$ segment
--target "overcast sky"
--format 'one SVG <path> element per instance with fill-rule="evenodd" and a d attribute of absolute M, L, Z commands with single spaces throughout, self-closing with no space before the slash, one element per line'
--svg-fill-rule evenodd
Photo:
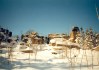
<path fill-rule="evenodd" d="M 83 27 L 86 31 L 86 28 L 88 28 L 92 27 L 94 31 L 95 31 L 99 32 L 99 20 L 97 18 L 95 6 L 95 2 L 96 4 L 96 5 L 99 9 L 99 0 L 0 0 L 0 26 L 1 26 L 8 29 L 12 31 L 14 35 L 17 34 L 25 33 L 26 31 L 31 30 L 37 31 L 40 35 L 46 35 L 50 33 L 69 33 L 71 30 L 72 26 L 74 26 Z"/>

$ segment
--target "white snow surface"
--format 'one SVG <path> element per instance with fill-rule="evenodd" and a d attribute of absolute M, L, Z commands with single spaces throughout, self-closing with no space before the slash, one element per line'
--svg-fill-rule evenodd
<path fill-rule="evenodd" d="M 21 52 L 19 49 L 18 51 L 19 47 L 19 44 L 18 47 L 14 48 L 12 54 L 12 56 L 9 60 L 8 57 L 7 49 L 5 48 L 3 48 L 3 51 L 1 55 L 0 53 L 0 70 L 99 70 L 99 53 L 98 51 L 86 50 L 81 50 L 83 49 L 78 50 L 74 48 L 75 49 L 67 49 L 67 52 L 64 52 L 64 50 L 53 50 L 52 47 L 54 46 L 50 46 L 46 44 L 41 45 L 36 46 L 37 48 L 37 50 L 33 50 L 34 53 L 27 53 Z"/>

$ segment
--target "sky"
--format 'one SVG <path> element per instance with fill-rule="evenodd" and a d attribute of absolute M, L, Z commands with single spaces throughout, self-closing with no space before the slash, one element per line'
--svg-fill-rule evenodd
<path fill-rule="evenodd" d="M 83 27 L 84 29 L 85 30 L 90 27 L 93 28 L 94 31 L 99 32 L 99 21 L 96 14 L 95 3 L 98 8 L 99 8 L 99 0 L 0 0 L 0 26 L 5 28 L 8 29 L 13 32 L 13 35 L 19 35 L 28 31 L 28 30 L 32 30 L 37 32 L 41 35 L 47 35 L 51 33 L 70 33 L 72 27 L 74 26 Z M 99 9 L 98 10 L 99 12 Z"/>

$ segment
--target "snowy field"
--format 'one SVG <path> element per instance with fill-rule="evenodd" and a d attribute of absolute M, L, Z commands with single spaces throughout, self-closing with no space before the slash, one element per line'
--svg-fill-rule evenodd
<path fill-rule="evenodd" d="M 99 54 L 98 52 L 93 50 L 94 51 L 89 50 L 85 50 L 79 49 L 81 50 L 73 49 L 67 49 L 67 52 L 64 51 L 66 50 L 54 50 L 50 47 L 52 46 L 44 45 L 40 45 L 38 46 L 37 46 L 39 49 L 33 50 L 33 53 L 29 53 L 19 52 L 21 51 L 17 49 L 19 48 L 14 48 L 13 51 L 12 55 L 10 59 L 8 59 L 8 56 L 7 49 L 3 48 L 2 50 L 3 50 L 2 54 L 0 54 L 0 70 L 99 70 Z M 40 49 L 39 46 L 40 47 L 42 48 Z"/>

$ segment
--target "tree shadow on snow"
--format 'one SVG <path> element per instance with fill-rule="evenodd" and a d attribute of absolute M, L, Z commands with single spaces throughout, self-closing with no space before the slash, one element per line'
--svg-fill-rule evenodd
<path fill-rule="evenodd" d="M 30 63 L 32 62 L 28 63 L 30 62 L 24 63 L 22 60 L 22 63 L 20 59 L 20 61 L 15 61 L 13 62 L 15 66 L 14 65 L 13 69 L 23 69 L 30 68 L 40 70 L 44 70 L 52 68 L 54 65 L 55 67 L 55 65 L 48 63 L 47 63 L 43 61 L 38 59 L 38 60 L 35 61 L 34 59 L 35 62 Z M 26 60 L 27 60 L 27 59 L 26 58 Z"/>
<path fill-rule="evenodd" d="M 61 63 L 49 63 L 44 61 L 40 59 L 36 59 L 35 61 L 35 59 L 31 59 L 29 63 L 29 59 L 19 59 L 15 61 L 10 62 L 7 58 L 1 57 L 0 58 L 0 69 L 10 69 L 8 70 L 17 69 L 24 69 L 24 70 L 28 68 L 32 69 L 36 70 L 34 69 L 39 70 L 50 70 L 54 68 L 58 68 L 62 70 L 68 69 L 66 70 L 68 70 L 72 67 L 73 69 L 80 69 L 80 64 L 79 64 L 72 66 L 70 65 L 72 64 L 63 62 Z M 81 65 L 81 69 L 89 67 L 92 67 L 91 63 L 90 65 L 84 64 L 86 65 L 82 64 L 84 65 Z M 95 64 L 92 66 L 97 66 L 99 65 L 95 65 Z M 31 63 L 31 61 L 32 61 L 32 62 Z M 8 62 L 9 62 L 9 63 L 8 64 Z"/>
<path fill-rule="evenodd" d="M 11 70 L 12 69 L 14 65 L 10 63 L 12 62 L 7 59 L 9 58 L 0 57 L 0 69 L 6 69 Z"/>

